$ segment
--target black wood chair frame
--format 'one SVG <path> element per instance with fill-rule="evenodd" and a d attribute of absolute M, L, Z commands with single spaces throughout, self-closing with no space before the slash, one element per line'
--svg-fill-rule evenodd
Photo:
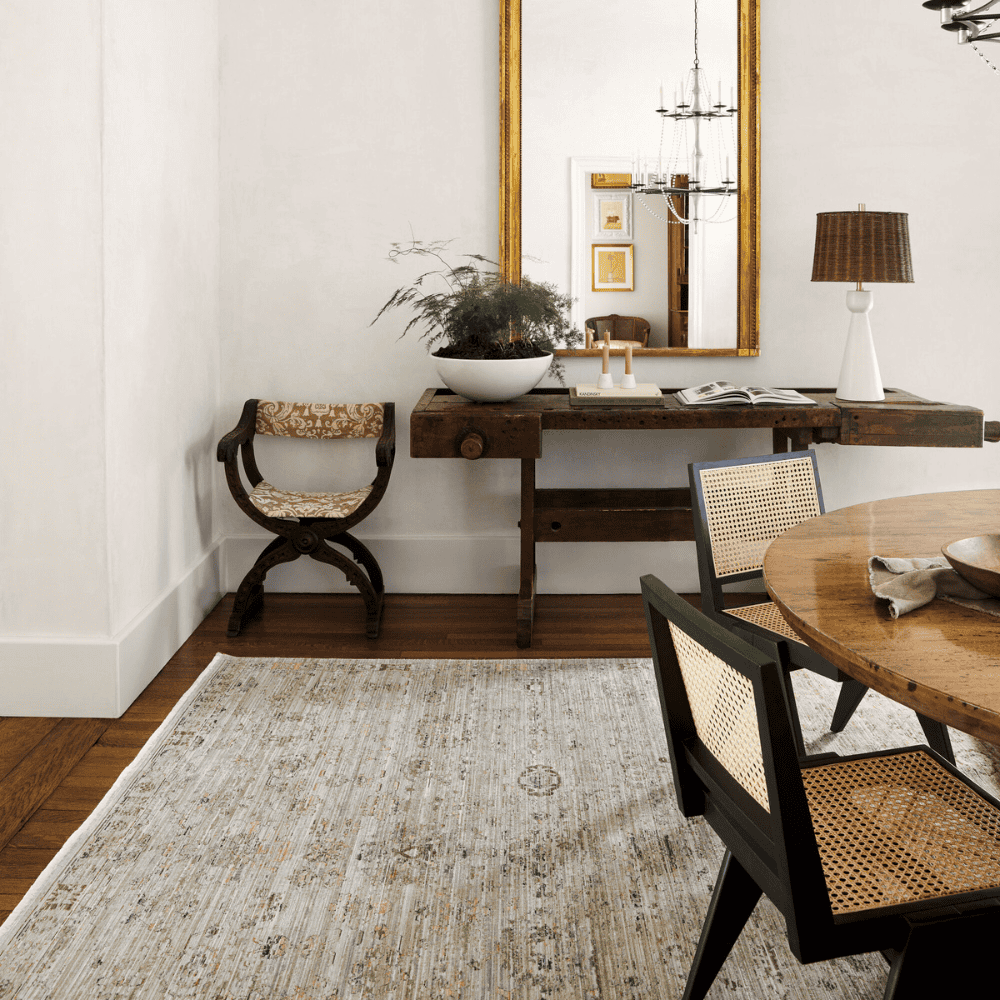
<path fill-rule="evenodd" d="M 785 917 L 790 949 L 803 964 L 880 950 L 891 966 L 884 1000 L 936 996 L 969 996 L 989 971 L 1000 925 L 1000 887 L 843 914 L 833 914 L 803 780 L 806 770 L 836 761 L 872 760 L 918 750 L 927 754 L 997 810 L 1000 802 L 973 784 L 945 758 L 929 747 L 911 747 L 843 757 L 831 754 L 798 760 L 793 727 L 785 709 L 783 673 L 775 658 L 745 642 L 731 631 L 698 611 L 650 574 L 640 579 L 678 804 L 685 817 L 703 816 L 727 847 L 682 1000 L 699 1000 L 706 995 L 761 895 L 766 895 Z M 748 679 L 753 687 L 768 794 L 768 810 L 752 797 L 699 739 L 669 627 L 669 622 Z"/>

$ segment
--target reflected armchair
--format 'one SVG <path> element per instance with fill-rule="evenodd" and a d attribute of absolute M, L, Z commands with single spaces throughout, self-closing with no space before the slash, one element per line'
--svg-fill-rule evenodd
<path fill-rule="evenodd" d="M 647 347 L 650 334 L 650 325 L 648 321 L 640 317 L 611 314 L 606 316 L 592 317 L 585 320 L 586 348 L 599 347 L 604 337 L 605 332 L 610 332 L 611 350 L 624 349 L 629 342 L 634 349 Z"/>

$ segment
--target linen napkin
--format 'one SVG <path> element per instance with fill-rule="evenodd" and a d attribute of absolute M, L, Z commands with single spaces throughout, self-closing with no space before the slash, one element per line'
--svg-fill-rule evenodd
<path fill-rule="evenodd" d="M 870 585 L 875 596 L 888 601 L 890 614 L 894 619 L 928 603 L 936 597 L 973 609 L 1000 616 L 1000 600 L 991 597 L 970 584 L 954 571 L 944 557 L 922 558 L 900 558 L 872 556 L 868 563 Z"/>

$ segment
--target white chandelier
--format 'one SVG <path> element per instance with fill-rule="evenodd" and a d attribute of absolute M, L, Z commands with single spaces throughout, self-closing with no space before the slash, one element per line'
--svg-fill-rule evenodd
<path fill-rule="evenodd" d="M 659 221 L 692 226 L 696 231 L 698 222 L 729 222 L 735 217 L 726 212 L 729 197 L 738 192 L 738 186 L 731 175 L 731 165 L 737 161 L 734 123 L 738 112 L 731 87 L 728 105 L 723 99 L 722 82 L 718 81 L 717 96 L 712 93 L 705 71 L 700 66 L 698 50 L 698 0 L 694 0 L 694 61 L 679 89 L 675 90 L 672 110 L 665 104 L 662 83 L 656 113 L 661 116 L 659 156 L 652 162 L 637 155 L 633 163 L 632 187 L 642 205 Z M 667 118 L 678 124 L 673 130 L 671 150 L 664 161 L 664 132 Z M 642 197 L 647 196 L 662 196 L 667 216 L 660 216 Z"/>
<path fill-rule="evenodd" d="M 955 33 L 959 44 L 969 44 L 981 59 L 996 72 L 1000 73 L 997 67 L 980 49 L 977 43 L 986 42 L 1000 42 L 1000 28 L 997 24 L 1000 19 L 1000 0 L 991 0 L 976 7 L 970 6 L 975 0 L 926 0 L 922 5 L 926 8 L 940 11 L 942 29 Z M 989 12 L 994 8 L 999 8 L 993 13 Z"/>

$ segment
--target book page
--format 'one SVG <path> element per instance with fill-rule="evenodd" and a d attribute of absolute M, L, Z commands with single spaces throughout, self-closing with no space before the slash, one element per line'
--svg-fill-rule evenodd
<path fill-rule="evenodd" d="M 732 392 L 739 392 L 738 387 L 729 381 L 721 380 L 682 390 L 683 398 L 689 402 L 696 402 L 709 399 Z"/>

